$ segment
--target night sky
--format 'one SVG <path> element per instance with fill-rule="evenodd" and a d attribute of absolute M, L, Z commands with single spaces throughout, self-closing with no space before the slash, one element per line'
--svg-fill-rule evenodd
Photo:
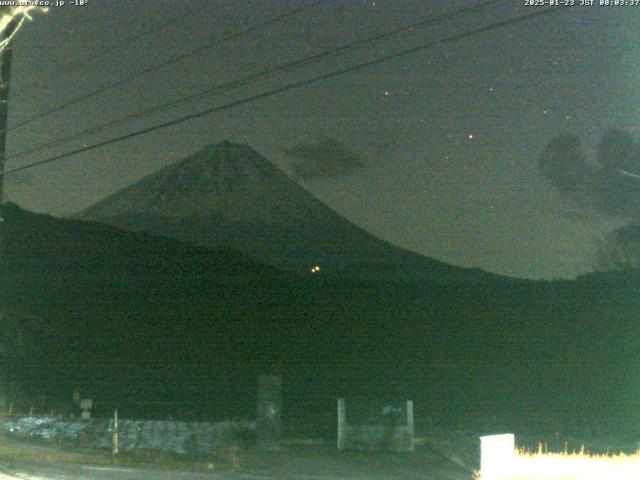
<path fill-rule="evenodd" d="M 517 277 L 568 278 L 589 271 L 598 242 L 616 227 L 630 223 L 622 214 L 585 207 L 569 199 L 539 171 L 538 160 L 547 145 L 561 133 L 577 134 L 588 157 L 592 155 L 606 130 L 622 127 L 635 136 L 638 130 L 640 74 L 640 7 L 577 7 L 450 43 L 224 111 L 7 177 L 8 197 L 27 209 L 58 215 L 74 213 L 167 164 L 178 161 L 207 144 L 226 140 L 250 145 L 293 176 L 328 205 L 367 230 L 398 245 L 457 265 L 472 266 Z M 11 83 L 10 125 L 16 126 L 44 111 L 186 52 L 311 2 L 296 1 L 88 0 L 88 5 L 57 7 L 27 23 L 15 42 Z M 259 71 L 478 2 L 413 0 L 326 1 L 289 19 L 225 43 L 48 116 L 9 131 L 8 155 L 110 120 Z M 38 154 L 7 160 L 9 169 L 173 118 L 495 22 L 543 9 L 513 0 L 431 28 L 419 28 L 351 52 L 261 80 L 205 100 L 167 111 Z M 62 69 L 140 32 L 153 29 L 173 18 L 173 23 L 61 74 Z"/>

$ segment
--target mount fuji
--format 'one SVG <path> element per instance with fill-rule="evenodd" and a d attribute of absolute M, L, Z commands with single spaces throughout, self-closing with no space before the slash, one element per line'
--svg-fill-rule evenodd
<path fill-rule="evenodd" d="M 248 146 L 224 142 L 208 146 L 177 163 L 165 167 L 82 211 L 78 218 L 114 225 L 127 230 L 149 232 L 208 247 L 229 246 L 249 254 L 258 260 L 291 271 L 367 278 L 408 279 L 439 281 L 474 281 L 496 277 L 480 270 L 455 267 L 398 247 L 371 234 L 351 222 L 321 202 L 272 163 Z"/>

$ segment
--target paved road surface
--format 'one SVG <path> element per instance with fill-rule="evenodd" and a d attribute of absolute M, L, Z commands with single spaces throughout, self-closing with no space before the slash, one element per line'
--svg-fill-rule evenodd
<path fill-rule="evenodd" d="M 271 480 L 388 480 L 393 479 L 414 480 L 469 480 L 472 474 L 470 470 L 455 464 L 435 452 L 393 453 L 339 453 L 332 449 L 305 448 L 301 449 L 290 449 L 274 452 L 245 452 L 240 469 L 233 473 L 211 470 L 202 472 L 105 466 L 57 461 L 18 461 L 4 460 L 0 467 L 0 480 L 112 480 Z"/>
<path fill-rule="evenodd" d="M 39 464 L 4 466 L 0 467 L 4 473 L 0 473 L 0 480 L 110 480 L 114 479 L 121 480 L 227 480 L 265 480 L 275 478 L 245 473 L 237 473 L 217 474 L 213 472 L 182 472 L 166 470 L 97 466 L 87 465 L 59 464 L 50 463 L 45 464 Z"/>

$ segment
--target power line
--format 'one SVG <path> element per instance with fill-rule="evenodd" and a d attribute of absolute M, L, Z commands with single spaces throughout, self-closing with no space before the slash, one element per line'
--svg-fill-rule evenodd
<path fill-rule="evenodd" d="M 263 70 L 257 73 L 229 82 L 217 86 L 211 89 L 181 97 L 145 110 L 135 112 L 124 117 L 107 122 L 99 125 L 95 125 L 82 131 L 41 144 L 16 153 L 6 158 L 10 159 L 20 157 L 65 144 L 89 135 L 93 135 L 133 121 L 142 119 L 152 114 L 172 109 L 182 105 L 214 96 L 221 92 L 241 87 L 261 78 L 277 73 L 300 67 L 306 64 L 314 62 L 325 57 L 342 54 L 368 44 L 374 43 L 395 36 L 400 33 L 426 26 L 432 26 L 452 19 L 458 16 L 483 9 L 496 4 L 503 3 L 507 0 L 489 0 L 473 6 L 460 8 L 446 14 L 433 17 L 382 33 L 352 42 L 336 48 L 326 49 L 316 54 L 278 66 Z"/>
<path fill-rule="evenodd" d="M 74 105 L 131 82 L 136 79 L 159 70 L 170 65 L 177 63 L 200 53 L 227 42 L 241 37 L 253 32 L 261 28 L 269 26 L 298 14 L 308 9 L 313 8 L 320 4 L 334 1 L 336 0 L 317 0 L 309 4 L 289 11 L 230 35 L 223 38 L 170 58 L 163 62 L 154 66 L 143 69 L 129 76 L 116 81 L 99 88 L 89 93 L 71 99 L 57 106 L 28 118 L 17 124 L 7 129 L 7 131 L 11 131 Z"/>
<path fill-rule="evenodd" d="M 438 40 L 390 54 L 365 62 L 333 71 L 325 74 L 289 84 L 258 94 L 233 101 L 223 105 L 207 109 L 203 111 L 184 116 L 107 140 L 22 166 L 6 171 L 4 175 L 14 173 L 57 161 L 82 153 L 159 130 L 225 110 L 279 94 L 291 90 L 311 85 L 321 81 L 357 71 L 367 67 L 380 64 L 395 58 L 403 57 L 414 53 L 497 29 L 502 28 L 556 12 L 563 11 L 571 7 L 559 6 L 535 11 L 531 13 L 487 25 L 479 28 L 449 36 Z"/>
<path fill-rule="evenodd" d="M 25 91 L 49 82 L 69 71 L 83 66 L 111 52 L 122 49 L 126 49 L 139 40 L 146 36 L 160 31 L 182 19 L 194 15 L 202 10 L 202 9 L 190 9 L 181 14 L 172 17 L 161 24 L 146 30 L 141 31 L 126 38 L 121 41 L 96 52 L 89 56 L 70 63 L 64 66 L 58 70 L 48 75 L 46 79 L 35 81 L 25 85 L 12 92 L 12 95 L 19 95 Z"/>

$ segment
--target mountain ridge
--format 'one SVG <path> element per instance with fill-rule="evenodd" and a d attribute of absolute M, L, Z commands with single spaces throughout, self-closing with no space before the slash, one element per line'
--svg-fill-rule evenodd
<path fill-rule="evenodd" d="M 224 142 L 208 146 L 174 164 L 165 167 L 80 212 L 77 218 L 98 221 L 130 230 L 142 230 L 213 248 L 226 244 L 245 252 L 262 262 L 298 272 L 308 272 L 318 264 L 324 272 L 364 277 L 383 276 L 431 280 L 475 281 L 499 276 L 476 269 L 456 267 L 402 248 L 377 237 L 351 222 L 319 200 L 272 163 L 248 146 Z"/>
<path fill-rule="evenodd" d="M 412 397 L 425 415 L 466 424 L 494 411 L 527 425 L 544 404 L 558 409 L 547 420 L 552 428 L 578 421 L 638 425 L 638 411 L 628 397 L 635 387 L 634 365 L 638 365 L 638 339 L 633 330 L 640 308 L 637 300 L 639 274 L 592 274 L 579 280 L 465 283 L 401 283 L 294 274 L 263 266 L 239 253 L 210 250 L 144 232 L 129 232 L 100 223 L 63 220 L 41 214 L 33 214 L 13 206 L 5 209 L 3 265 L 5 304 L 15 312 L 15 326 L 29 316 L 46 327 L 32 336 L 42 352 L 0 358 L 9 367 L 2 371 L 18 381 L 33 395 L 42 393 L 64 401 L 77 388 L 95 400 L 103 415 L 110 415 L 115 401 L 131 416 L 176 414 L 170 406 L 134 406 L 142 401 L 179 405 L 178 414 L 205 418 L 213 413 L 225 419 L 255 411 L 255 378 L 262 372 L 282 374 L 286 382 L 285 400 L 291 412 L 299 411 L 301 424 L 335 411 L 335 396 Z M 8 352 L 19 350 L 11 327 L 0 330 Z"/>

